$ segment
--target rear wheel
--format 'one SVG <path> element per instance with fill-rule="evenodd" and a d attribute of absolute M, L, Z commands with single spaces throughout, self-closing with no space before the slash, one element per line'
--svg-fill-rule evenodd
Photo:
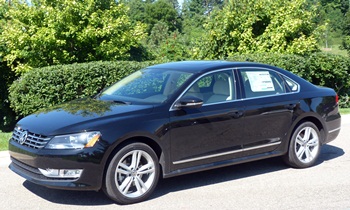
<path fill-rule="evenodd" d="M 292 135 L 288 152 L 285 156 L 284 159 L 287 164 L 293 167 L 300 168 L 305 168 L 314 165 L 320 153 L 320 133 L 317 127 L 311 122 L 304 122 L 298 126 Z"/>
<path fill-rule="evenodd" d="M 105 179 L 104 191 L 111 199 L 120 204 L 129 204 L 143 201 L 147 199 L 155 189 L 158 181 L 160 166 L 159 168 L 158 158 L 154 151 L 148 145 L 141 143 L 133 143 L 124 147 L 118 151 L 111 161 L 108 167 Z"/>

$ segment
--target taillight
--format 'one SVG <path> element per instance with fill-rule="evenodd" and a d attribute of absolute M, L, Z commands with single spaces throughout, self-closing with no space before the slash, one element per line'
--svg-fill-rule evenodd
<path fill-rule="evenodd" d="M 338 104 L 339 98 L 338 94 L 337 93 L 335 99 L 337 104 Z"/>

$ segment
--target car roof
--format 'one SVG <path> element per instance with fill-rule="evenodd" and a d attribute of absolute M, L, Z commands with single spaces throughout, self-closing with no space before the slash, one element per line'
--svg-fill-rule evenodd
<path fill-rule="evenodd" d="M 193 73 L 197 74 L 198 73 L 200 74 L 208 72 L 212 70 L 230 68 L 253 67 L 268 68 L 276 71 L 296 81 L 300 84 L 302 84 L 303 88 L 309 89 L 310 88 L 315 88 L 315 86 L 304 79 L 294 74 L 287 70 L 282 69 L 278 67 L 260 63 L 250 62 L 244 62 L 228 61 L 218 60 L 212 61 L 207 60 L 203 61 L 182 61 L 166 63 L 150 66 L 146 68 L 165 70 L 175 70 Z"/>
<path fill-rule="evenodd" d="M 180 61 L 178 62 L 173 62 L 160 64 L 153 66 L 151 66 L 151 68 L 164 69 L 169 69 L 186 71 L 191 72 L 201 72 L 206 70 L 210 70 L 214 68 L 221 68 L 231 62 L 223 61 Z"/>
<path fill-rule="evenodd" d="M 167 69 L 178 70 L 195 73 L 201 73 L 215 69 L 231 68 L 248 66 L 255 67 L 253 66 L 266 67 L 275 69 L 278 67 L 275 67 L 263 64 L 251 62 L 244 62 L 224 61 L 219 60 L 217 61 L 184 61 L 165 63 L 152 66 L 151 66 L 147 68 L 158 69 Z"/>

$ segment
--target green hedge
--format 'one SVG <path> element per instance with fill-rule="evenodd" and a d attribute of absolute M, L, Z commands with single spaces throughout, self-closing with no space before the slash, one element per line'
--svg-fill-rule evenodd
<path fill-rule="evenodd" d="M 129 74 L 137 70 L 156 63 L 157 62 L 134 62 L 124 61 L 122 62 L 95 62 L 78 64 L 55 66 L 35 69 L 25 74 L 11 85 L 9 98 L 11 103 L 11 106 L 19 116 L 25 116 L 34 112 L 42 108 L 52 107 L 51 106 L 78 98 L 95 95 L 104 88 L 117 81 Z M 350 107 L 348 94 L 350 96 L 350 79 L 349 75 L 350 69 L 350 60 L 346 57 L 322 53 L 317 53 L 305 57 L 294 55 L 268 54 L 240 55 L 228 58 L 227 60 L 244 61 L 251 61 L 264 63 L 277 66 L 285 69 L 297 74 L 315 84 L 330 87 L 335 89 L 341 97 L 341 107 Z"/>
<path fill-rule="evenodd" d="M 34 69 L 25 74 L 11 85 L 9 98 L 11 102 L 11 106 L 16 113 L 20 116 L 26 116 L 40 109 L 49 107 L 78 98 L 82 98 L 88 96 L 93 96 L 106 87 L 137 70 L 153 64 L 155 62 L 134 62 L 124 61 L 122 62 L 94 62 L 78 64 L 52 66 L 43 68 Z"/>

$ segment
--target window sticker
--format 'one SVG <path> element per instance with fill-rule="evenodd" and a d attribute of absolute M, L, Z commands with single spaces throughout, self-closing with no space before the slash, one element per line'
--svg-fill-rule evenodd
<path fill-rule="evenodd" d="M 267 71 L 250 71 L 245 73 L 247 74 L 250 84 L 251 90 L 254 92 L 258 92 L 275 91 L 275 88 L 273 83 L 269 72 Z"/>

